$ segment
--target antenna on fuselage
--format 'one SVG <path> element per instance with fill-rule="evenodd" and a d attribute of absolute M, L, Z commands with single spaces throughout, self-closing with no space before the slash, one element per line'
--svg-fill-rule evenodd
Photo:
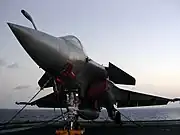
<path fill-rule="evenodd" d="M 21 12 L 32 24 L 35 30 L 37 30 L 36 26 L 32 18 L 29 13 L 24 10 L 21 10 Z"/>

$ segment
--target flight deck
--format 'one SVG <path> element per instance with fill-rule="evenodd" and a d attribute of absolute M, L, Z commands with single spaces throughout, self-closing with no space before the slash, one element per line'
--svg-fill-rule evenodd
<path fill-rule="evenodd" d="M 128 121 L 124 121 L 121 125 L 115 124 L 112 122 L 80 122 L 80 124 L 84 131 L 84 135 L 100 135 L 98 134 L 105 135 L 113 135 L 117 134 L 130 135 L 145 135 L 143 134 L 149 135 L 151 134 L 156 135 L 160 134 L 165 135 L 179 135 L 180 131 L 180 120 L 163 120 L 159 121 L 136 121 L 132 122 Z M 55 131 L 58 129 L 62 129 L 64 124 L 63 122 L 59 122 L 51 123 L 49 124 L 40 122 L 36 123 L 18 123 L 10 125 L 4 130 L 0 130 L 0 134 L 8 135 L 6 134 L 15 135 L 22 135 L 20 134 L 27 135 L 32 135 L 36 133 L 38 134 L 49 135 L 55 135 Z"/>

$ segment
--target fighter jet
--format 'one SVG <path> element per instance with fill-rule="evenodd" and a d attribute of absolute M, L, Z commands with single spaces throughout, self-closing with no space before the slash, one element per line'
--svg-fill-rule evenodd
<path fill-rule="evenodd" d="M 27 27 L 11 23 L 8 23 L 8 25 L 19 42 L 24 49 L 39 67 L 43 69 L 45 73 L 40 79 L 38 83 L 40 87 L 46 88 L 53 87 L 53 92 L 46 96 L 31 102 L 32 103 L 25 103 L 21 102 L 20 104 L 38 105 L 38 107 L 49 108 L 64 108 L 70 104 L 66 102 L 72 95 L 67 96 L 67 93 L 71 93 L 75 92 L 74 99 L 78 97 L 78 107 L 81 112 L 79 115 L 81 118 L 90 120 L 98 118 L 102 107 L 106 107 L 109 117 L 117 123 L 120 118 L 120 114 L 114 106 L 114 104 L 117 104 L 117 107 L 127 107 L 138 106 L 159 105 L 166 104 L 170 101 L 174 101 L 172 99 L 164 98 L 135 92 L 118 88 L 115 84 L 131 85 L 135 85 L 136 81 L 134 77 L 125 72 L 110 62 L 108 67 L 102 65 L 96 62 L 86 55 L 83 46 L 78 38 L 72 35 L 68 35 L 60 37 L 56 37 L 48 34 L 44 32 L 37 30 L 32 18 L 26 11 L 22 10 L 22 12 L 26 18 L 32 22 L 34 29 Z"/>

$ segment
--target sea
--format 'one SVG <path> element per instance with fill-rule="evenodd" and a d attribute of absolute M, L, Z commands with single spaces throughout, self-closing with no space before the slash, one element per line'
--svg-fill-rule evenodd
<path fill-rule="evenodd" d="M 173 106 L 159 106 L 145 107 L 141 107 L 123 108 L 119 108 L 117 109 L 121 112 L 122 120 L 122 121 L 126 121 L 130 120 L 137 121 L 151 121 L 156 120 L 154 121 L 161 120 L 180 120 L 180 103 L 179 105 Z M 30 122 L 47 121 L 52 119 L 55 117 L 56 117 L 61 114 L 61 110 L 59 109 L 25 109 L 18 115 L 13 119 L 13 122 Z M 9 121 L 19 110 L 20 109 L 0 109 L 0 124 Z M 106 109 L 102 109 L 102 110 L 99 117 L 96 121 L 106 121 L 110 120 L 107 115 Z"/>

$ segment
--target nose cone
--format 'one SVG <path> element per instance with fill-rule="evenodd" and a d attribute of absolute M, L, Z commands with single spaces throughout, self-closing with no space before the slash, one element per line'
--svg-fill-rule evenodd
<path fill-rule="evenodd" d="M 19 29 L 21 26 L 11 23 L 7 23 L 10 28 L 14 33 L 15 31 L 15 30 Z"/>
<path fill-rule="evenodd" d="M 56 37 L 52 36 L 37 30 L 22 26 L 10 23 L 7 23 L 10 28 L 17 39 L 22 46 L 30 56 L 40 67 L 45 69 L 50 68 L 57 65 L 53 63 L 58 63 L 57 58 L 58 57 L 60 56 L 58 49 L 59 43 Z M 49 57 L 50 56 L 52 57 Z"/>
<path fill-rule="evenodd" d="M 21 44 L 23 46 L 26 44 L 24 42 L 26 41 L 22 38 L 32 38 L 33 36 L 32 37 L 33 33 L 34 30 L 26 27 L 14 24 L 10 23 L 7 23 L 10 28 L 11 29 L 13 33 Z"/>
<path fill-rule="evenodd" d="M 24 33 L 25 33 L 26 29 L 25 27 L 11 23 L 7 23 L 10 28 L 15 35 L 19 34 L 18 35 L 21 33 L 21 34 Z"/>
<path fill-rule="evenodd" d="M 13 33 L 16 37 L 22 46 L 26 49 L 31 46 L 31 48 L 33 47 L 32 43 L 36 41 L 40 40 L 40 34 L 37 33 L 41 33 L 36 30 L 26 27 L 10 23 L 7 23 L 10 28 L 11 29 Z"/>
<path fill-rule="evenodd" d="M 40 41 L 41 37 L 40 34 L 36 30 L 26 27 L 10 23 L 7 23 L 10 28 L 17 39 L 22 46 L 30 56 L 38 65 L 42 66 L 42 58 L 41 58 L 43 54 L 42 53 L 42 49 L 40 49 L 42 45 L 41 43 L 40 45 Z M 47 48 L 47 46 L 44 46 L 44 48 Z"/>
<path fill-rule="evenodd" d="M 38 39 L 37 35 L 37 31 L 33 29 L 26 27 L 10 23 L 7 23 L 10 28 L 17 39 L 26 51 L 29 53 L 29 51 L 33 51 L 28 49 L 31 49 L 29 48 L 33 49 L 33 48 L 35 49 L 34 45 L 35 46 L 34 44 L 33 46 L 33 42 L 37 41 Z M 37 45 L 36 46 L 37 48 Z"/>

